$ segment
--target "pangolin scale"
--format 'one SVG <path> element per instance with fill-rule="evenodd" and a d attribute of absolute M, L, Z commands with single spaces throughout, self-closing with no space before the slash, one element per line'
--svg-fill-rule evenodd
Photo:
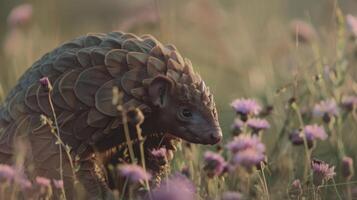
<path fill-rule="evenodd" d="M 58 177 L 59 151 L 55 136 L 50 133 L 51 126 L 41 123 L 41 114 L 54 121 L 54 112 L 56 116 L 62 141 L 71 148 L 71 156 L 80 158 L 80 169 L 75 175 L 92 196 L 97 196 L 108 189 L 104 174 L 99 168 L 94 155 L 95 151 L 104 152 L 125 142 L 122 126 L 122 114 L 113 103 L 113 87 L 117 87 L 122 93 L 122 106 L 124 111 L 132 107 L 138 108 L 144 113 L 145 121 L 142 126 L 144 136 L 153 133 L 169 132 L 173 135 L 197 143 L 212 144 L 217 142 L 221 137 L 216 110 L 212 96 L 199 75 L 193 71 L 191 62 L 181 56 L 173 45 L 163 45 L 150 35 L 138 36 L 129 33 L 113 32 L 106 34 L 91 34 L 79 37 L 58 47 L 51 52 L 46 54 L 29 68 L 19 80 L 17 85 L 12 89 L 6 98 L 0 110 L 0 163 L 11 163 L 16 150 L 14 144 L 18 138 L 27 138 L 31 148 L 27 155 L 26 162 L 35 164 L 35 172 L 41 176 Z M 195 125 L 205 131 L 218 130 L 210 139 L 199 140 L 200 136 L 189 136 L 181 137 L 180 132 L 194 132 L 192 128 L 188 129 L 180 122 L 180 127 L 173 124 L 165 125 L 165 119 L 157 123 L 160 109 L 164 107 L 161 87 L 158 91 L 161 95 L 159 99 L 155 98 L 156 86 L 163 81 L 169 83 L 170 93 L 175 100 L 177 106 L 183 104 L 199 112 L 201 117 Z M 164 136 L 160 135 L 154 139 L 146 139 L 146 149 L 158 147 Z M 65 184 L 73 178 L 68 161 L 64 165 Z M 38 82 L 42 77 L 47 77 L 54 88 L 50 91 Z M 204 130 L 201 118 L 210 126 Z M 185 111 L 187 119 L 194 118 Z M 171 127 L 177 127 L 173 131 Z M 53 101 L 53 111 L 51 107 Z M 176 110 L 180 108 L 170 108 Z"/>

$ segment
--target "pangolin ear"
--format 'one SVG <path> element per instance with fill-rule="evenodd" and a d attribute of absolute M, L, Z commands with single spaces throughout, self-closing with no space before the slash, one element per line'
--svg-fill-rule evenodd
<path fill-rule="evenodd" d="M 151 101 L 154 104 L 152 105 L 158 106 L 161 108 L 166 106 L 167 102 L 168 96 L 173 86 L 173 82 L 170 78 L 163 76 L 158 76 L 150 83 L 148 91 Z"/>

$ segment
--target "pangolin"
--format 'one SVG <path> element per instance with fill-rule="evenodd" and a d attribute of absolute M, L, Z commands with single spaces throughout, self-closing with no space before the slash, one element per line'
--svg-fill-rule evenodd
<path fill-rule="evenodd" d="M 76 171 L 75 176 L 83 185 L 91 197 L 102 198 L 110 190 L 102 168 L 98 161 L 96 152 L 104 153 L 110 151 L 114 148 L 126 146 L 123 128 L 122 112 L 113 103 L 113 87 L 118 88 L 122 93 L 122 110 L 133 108 L 140 109 L 144 115 L 144 121 L 141 125 L 142 133 L 145 138 L 145 152 L 154 147 L 160 147 L 165 136 L 180 138 L 189 142 L 204 144 L 216 144 L 222 137 L 213 96 L 199 75 L 193 71 L 191 62 L 187 59 L 182 57 L 175 46 L 162 44 L 149 34 L 139 37 L 131 33 L 115 32 L 105 34 L 88 34 L 65 43 L 45 55 L 33 64 L 20 78 L 17 85 L 9 92 L 0 110 L 0 163 L 12 163 L 14 159 L 15 143 L 19 138 L 26 140 L 29 146 L 25 164 L 33 163 L 35 175 L 59 179 L 60 154 L 56 137 L 53 133 L 53 126 L 48 123 L 43 123 L 43 116 L 58 124 L 60 137 L 64 144 L 70 147 L 71 157 L 79 163 L 79 167 Z M 66 193 L 71 193 L 71 182 L 74 178 L 68 157 L 64 156 L 63 163 L 63 171 Z M 39 82 L 42 77 L 47 77 L 52 86 L 50 91 Z M 121 156 L 122 151 L 117 151 L 116 156 Z"/>

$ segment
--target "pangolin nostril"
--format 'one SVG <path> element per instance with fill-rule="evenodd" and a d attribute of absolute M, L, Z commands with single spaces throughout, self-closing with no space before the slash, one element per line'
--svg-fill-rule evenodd
<path fill-rule="evenodd" d="M 216 143 L 220 142 L 222 138 L 222 134 L 219 132 L 217 133 L 212 133 L 210 136 L 214 143 Z"/>

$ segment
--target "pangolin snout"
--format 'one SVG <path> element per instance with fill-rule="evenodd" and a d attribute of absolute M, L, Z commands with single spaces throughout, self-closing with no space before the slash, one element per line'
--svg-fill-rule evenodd
<path fill-rule="evenodd" d="M 214 128 L 209 134 L 210 134 L 210 140 L 211 140 L 210 144 L 216 144 L 222 140 L 223 134 L 222 136 L 222 131 L 220 127 L 218 127 Z"/>

